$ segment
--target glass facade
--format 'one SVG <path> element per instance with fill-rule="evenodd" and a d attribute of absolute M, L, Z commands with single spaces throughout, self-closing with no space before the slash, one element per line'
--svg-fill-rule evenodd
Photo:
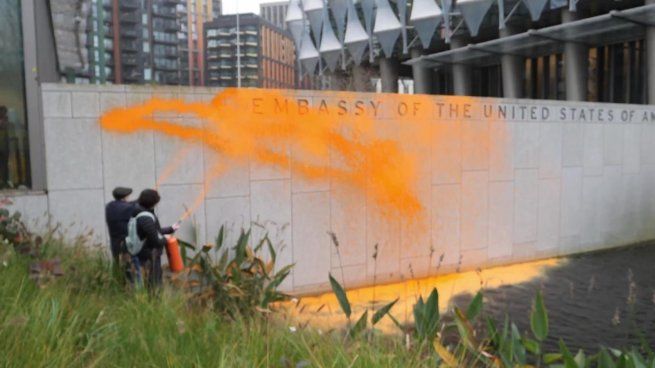
<path fill-rule="evenodd" d="M 0 55 L 3 55 L 0 59 L 0 189 L 28 188 L 30 184 L 29 154 L 25 97 L 24 65 L 21 17 L 21 0 L 0 0 Z"/>

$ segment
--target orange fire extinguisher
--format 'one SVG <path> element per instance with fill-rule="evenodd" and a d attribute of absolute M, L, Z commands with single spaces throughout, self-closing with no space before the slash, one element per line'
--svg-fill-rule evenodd
<path fill-rule="evenodd" d="M 180 252 L 179 244 L 178 239 L 172 236 L 167 236 L 167 244 L 166 248 L 167 256 L 169 263 L 170 270 L 174 273 L 181 272 L 184 268 L 183 261 Z"/>

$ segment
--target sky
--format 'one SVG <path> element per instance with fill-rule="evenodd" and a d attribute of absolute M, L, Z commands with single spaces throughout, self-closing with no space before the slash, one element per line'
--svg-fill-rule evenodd
<path fill-rule="evenodd" d="M 257 14 L 259 13 L 259 4 L 264 3 L 277 2 L 281 0 L 223 0 L 223 14 L 232 14 L 236 13 L 237 5 L 239 13 L 246 13 L 251 12 Z"/>

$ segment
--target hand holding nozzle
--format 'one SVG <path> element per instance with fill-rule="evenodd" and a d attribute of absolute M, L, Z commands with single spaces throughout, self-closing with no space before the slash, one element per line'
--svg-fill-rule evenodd
<path fill-rule="evenodd" d="M 174 231 L 177 231 L 181 226 L 182 220 L 179 220 L 176 222 L 171 226 Z"/>

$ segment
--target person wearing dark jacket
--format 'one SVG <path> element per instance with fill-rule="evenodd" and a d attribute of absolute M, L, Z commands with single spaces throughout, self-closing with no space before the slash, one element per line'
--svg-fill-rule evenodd
<path fill-rule="evenodd" d="M 119 259 L 122 249 L 122 247 L 128 232 L 128 223 L 133 214 L 136 204 L 128 201 L 129 196 L 132 192 L 132 188 L 117 187 L 112 192 L 114 200 L 108 203 L 105 209 L 106 221 L 108 228 L 110 239 L 110 247 L 115 266 L 119 263 Z"/>
<path fill-rule="evenodd" d="M 140 213 L 146 211 L 151 213 L 154 217 L 146 216 L 138 217 L 136 223 L 137 233 L 140 239 L 144 241 L 143 247 L 137 256 L 140 264 L 147 275 L 146 279 L 149 287 L 157 286 L 161 285 L 162 279 L 161 257 L 163 249 L 167 245 L 167 240 L 163 235 L 172 234 L 180 227 L 177 223 L 172 226 L 162 228 L 157 217 L 154 213 L 154 209 L 161 199 L 157 191 L 150 189 L 145 189 L 141 193 L 138 199 L 138 204 L 133 212 L 132 217 L 136 217 Z"/>

